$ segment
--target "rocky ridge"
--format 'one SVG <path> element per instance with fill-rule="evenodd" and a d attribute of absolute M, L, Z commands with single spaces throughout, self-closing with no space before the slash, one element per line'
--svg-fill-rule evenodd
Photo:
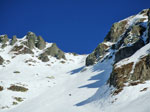
<path fill-rule="evenodd" d="M 98 62 L 101 62 L 105 58 L 109 56 L 110 57 L 115 56 L 114 61 L 113 68 L 112 72 L 108 81 L 109 84 L 119 89 L 124 87 L 125 83 L 136 82 L 143 82 L 150 79 L 149 70 L 149 52 L 145 57 L 141 58 L 140 58 L 138 62 L 131 62 L 126 64 L 120 65 L 122 66 L 117 67 L 117 63 L 118 63 L 125 59 L 128 59 L 140 49 L 144 47 L 145 45 L 149 44 L 150 36 L 150 9 L 146 9 L 135 15 L 118 22 L 113 24 L 110 30 L 104 40 L 104 42 L 100 43 L 94 51 L 90 54 L 88 56 L 86 59 L 86 66 L 92 65 Z M 108 53 L 111 52 L 113 53 Z"/>
<path fill-rule="evenodd" d="M 37 55 L 38 59 L 39 59 L 44 62 L 48 62 L 49 60 L 49 56 L 56 57 L 58 59 L 66 59 L 65 57 L 65 53 L 57 47 L 56 43 L 51 43 L 53 44 L 46 43 L 42 37 L 40 36 L 36 36 L 36 34 L 32 32 L 28 32 L 26 36 L 25 37 L 21 39 L 17 38 L 17 36 L 15 35 L 11 38 L 13 39 L 9 39 L 7 35 L 2 35 L 0 36 L 0 40 L 1 48 L 4 49 L 6 48 L 4 47 L 11 46 L 10 54 L 11 53 L 12 53 L 16 55 L 25 54 L 35 54 L 37 52 L 39 52 L 41 53 Z M 36 52 L 34 51 L 36 50 Z"/>

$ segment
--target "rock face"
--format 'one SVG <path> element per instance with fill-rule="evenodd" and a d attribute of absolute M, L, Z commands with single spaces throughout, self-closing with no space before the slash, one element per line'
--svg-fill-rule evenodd
<path fill-rule="evenodd" d="M 40 36 L 38 36 L 37 39 L 36 47 L 41 50 L 45 48 L 46 47 L 46 43 L 42 37 Z"/>
<path fill-rule="evenodd" d="M 86 61 L 86 66 L 92 65 L 96 63 L 97 61 L 101 59 L 105 60 L 105 58 L 104 58 L 109 51 L 113 52 L 114 58 L 114 64 L 112 65 L 113 69 L 109 79 L 108 82 L 111 85 L 121 90 L 125 85 L 126 81 L 127 82 L 132 85 L 137 84 L 137 82 L 142 82 L 148 80 L 150 80 L 150 53 L 139 60 L 139 62 L 133 63 L 135 62 L 131 62 L 120 66 L 116 66 L 118 62 L 122 61 L 123 59 L 128 58 L 134 54 L 137 51 L 143 47 L 150 42 L 150 9 L 147 9 L 142 11 L 136 15 L 130 17 L 114 24 L 112 26 L 110 30 L 102 43 L 98 45 L 96 49 L 90 54 L 87 56 Z M 114 43 L 110 46 L 105 46 L 104 43 L 108 43 L 106 42 Z"/>
<path fill-rule="evenodd" d="M 150 41 L 150 10 L 148 10 L 147 15 L 148 15 L 148 19 L 147 30 L 147 43 L 149 43 Z"/>
<path fill-rule="evenodd" d="M 129 25 L 130 19 L 134 19 L 135 15 L 129 18 L 118 22 L 113 24 L 110 30 L 102 43 L 98 45 L 96 49 L 90 54 L 89 55 L 86 60 L 86 66 L 92 65 L 96 63 L 100 58 L 103 58 L 106 53 L 108 49 L 116 50 L 116 54 L 115 61 L 117 62 L 132 55 L 139 49 L 145 45 L 145 43 L 143 38 L 144 32 L 148 29 L 141 23 L 143 22 L 147 19 L 144 16 L 148 16 L 148 10 L 144 10 L 140 13 L 138 13 L 143 15 L 143 18 L 135 19 L 136 20 L 134 24 L 132 22 L 132 25 Z M 113 45 L 108 47 L 108 46 L 105 47 L 103 43 L 107 43 L 107 42 L 111 43 L 115 43 Z"/>
<path fill-rule="evenodd" d="M 133 67 L 133 63 L 130 63 L 122 66 L 118 68 L 115 68 L 114 66 L 113 72 L 111 74 L 109 81 L 110 85 L 112 85 L 117 88 L 119 89 L 124 87 L 124 83 L 129 82 L 129 83 L 132 82 L 136 81 L 141 82 L 143 82 L 147 80 L 150 80 L 150 54 L 148 54 L 148 55 L 140 59 L 141 60 L 137 63 L 136 64 L 134 68 L 134 70 Z M 132 74 L 131 72 L 132 70 L 133 68 L 133 72 Z"/>
<path fill-rule="evenodd" d="M 119 38 L 125 31 L 126 30 L 127 20 L 122 20 L 124 21 L 118 22 L 113 24 L 109 32 L 105 38 L 104 40 L 105 42 L 109 41 L 112 42 L 116 42 Z"/>
<path fill-rule="evenodd" d="M 45 48 L 46 47 L 46 43 L 42 37 L 40 36 L 37 37 L 35 33 L 31 32 L 28 32 L 27 34 L 27 38 L 26 36 L 27 40 L 26 44 L 30 49 L 34 49 L 32 48 L 36 47 L 41 50 Z"/>
<path fill-rule="evenodd" d="M 133 63 L 130 63 L 126 65 L 121 66 L 123 67 L 115 68 L 115 65 L 112 71 L 111 75 L 108 82 L 109 82 L 109 84 L 114 86 L 115 87 L 119 89 L 123 87 L 124 86 L 124 82 L 125 84 L 128 80 L 130 76 L 130 73 L 132 69 Z"/>
<path fill-rule="evenodd" d="M 31 49 L 33 49 L 35 47 L 35 43 L 37 39 L 37 35 L 36 37 L 35 33 L 31 32 L 28 32 L 27 35 L 27 37 L 26 37 L 28 41 L 27 42 L 27 46 Z"/>
<path fill-rule="evenodd" d="M 139 39 L 139 40 L 130 46 L 124 47 L 118 50 L 115 55 L 115 63 L 116 63 L 123 59 L 127 58 L 131 56 L 138 50 L 145 45 L 143 40 L 141 39 Z"/>
<path fill-rule="evenodd" d="M 99 44 L 95 50 L 89 55 L 88 56 L 86 59 L 86 66 L 87 66 L 95 64 L 95 62 L 96 62 L 100 59 L 105 55 L 106 51 L 109 46 L 105 45 L 107 44 L 102 43 L 100 44 Z"/>
<path fill-rule="evenodd" d="M 0 65 L 2 65 L 4 61 L 4 60 L 0 55 Z"/>
<path fill-rule="evenodd" d="M 58 59 L 62 59 L 60 58 L 65 59 L 66 59 L 65 55 L 63 51 L 59 49 L 55 43 L 53 43 L 52 46 L 46 49 L 45 52 L 42 53 L 39 58 L 40 59 L 45 62 L 49 61 L 48 56 L 52 56 L 57 58 Z"/>

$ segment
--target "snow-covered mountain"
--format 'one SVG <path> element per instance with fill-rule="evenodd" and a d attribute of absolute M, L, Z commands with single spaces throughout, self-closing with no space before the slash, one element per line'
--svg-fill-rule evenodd
<path fill-rule="evenodd" d="M 66 53 L 59 49 L 55 43 L 48 43 L 40 36 L 36 36 L 36 34 L 32 32 L 28 32 L 23 38 L 17 38 L 15 35 L 11 40 L 5 35 L 0 35 L 0 108 L 0 112 L 121 112 L 149 112 L 150 92 L 150 51 L 150 9 L 146 9 L 135 15 L 127 18 L 121 21 L 114 23 L 105 38 L 103 42 L 99 44 L 95 50 L 90 55 L 80 55 L 73 53 Z"/>

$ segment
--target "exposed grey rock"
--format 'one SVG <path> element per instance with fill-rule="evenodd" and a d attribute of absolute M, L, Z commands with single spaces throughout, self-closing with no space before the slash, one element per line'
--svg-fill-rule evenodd
<path fill-rule="evenodd" d="M 2 44 L 1 48 L 4 49 L 7 45 L 8 44 Z"/>
<path fill-rule="evenodd" d="M 137 63 L 136 64 L 134 70 L 134 72 L 131 76 L 131 80 L 136 81 L 138 80 L 142 82 L 148 80 L 150 80 L 150 54 L 148 54 L 148 55 L 144 57 Z"/>
<path fill-rule="evenodd" d="M 0 43 L 5 44 L 8 40 L 9 42 L 8 36 L 6 35 L 1 35 L 0 38 Z"/>
<path fill-rule="evenodd" d="M 123 67 L 115 68 L 115 64 L 112 71 L 112 72 L 108 81 L 109 84 L 117 88 L 118 89 L 122 88 L 123 86 L 124 88 L 124 83 L 125 83 L 129 80 L 130 76 L 130 73 L 132 69 L 133 63 L 131 63 L 127 64 L 122 66 Z"/>
<path fill-rule="evenodd" d="M 139 38 L 139 40 L 130 46 L 124 47 L 118 50 L 115 55 L 115 63 L 116 63 L 121 60 L 129 57 L 132 55 L 139 49 L 145 45 L 143 40 Z"/>
<path fill-rule="evenodd" d="M 147 15 L 148 15 L 148 19 L 147 30 L 147 43 L 149 43 L 150 41 L 150 10 L 148 10 Z"/>
<path fill-rule="evenodd" d="M 16 35 L 14 35 L 11 40 L 10 45 L 14 45 L 17 41 L 17 39 Z"/>
<path fill-rule="evenodd" d="M 43 61 L 44 62 L 48 62 L 49 60 L 48 55 L 45 53 L 44 53 L 40 55 L 39 59 Z"/>
<path fill-rule="evenodd" d="M 4 61 L 4 60 L 0 55 L 0 65 L 2 65 Z"/>
<path fill-rule="evenodd" d="M 131 73 L 133 65 L 133 62 L 122 66 L 118 68 L 115 68 L 115 65 L 114 67 L 108 82 L 109 82 L 109 84 L 114 86 L 115 87 L 119 89 L 124 87 L 126 85 L 123 85 L 127 82 L 131 83 L 131 85 L 138 85 L 136 84 L 141 83 L 145 81 L 150 80 L 150 54 L 148 54 L 148 55 L 140 59 L 141 60 L 137 63 L 135 65 L 133 73 Z"/>
<path fill-rule="evenodd" d="M 57 47 L 56 43 L 53 43 L 52 46 L 46 49 L 45 53 L 48 55 L 56 57 L 58 59 L 62 59 L 60 58 L 66 59 L 65 56 L 64 52 Z"/>
<path fill-rule="evenodd" d="M 92 53 L 89 55 L 88 56 L 86 59 L 86 66 L 89 66 L 95 64 L 96 60 L 96 55 L 95 57 L 94 53 Z"/>
<path fill-rule="evenodd" d="M 37 37 L 37 42 L 36 47 L 41 50 L 45 48 L 46 47 L 46 43 L 42 37 L 40 36 Z"/>
<path fill-rule="evenodd" d="M 24 45 L 17 46 L 17 45 L 13 47 L 10 52 L 14 52 L 16 55 L 23 54 L 33 54 L 32 50 L 28 48 L 23 46 Z"/>
<path fill-rule="evenodd" d="M 146 30 L 146 28 L 141 25 L 133 25 L 133 26 L 126 30 L 124 34 L 120 37 L 120 39 L 115 46 L 116 51 L 117 50 L 123 46 L 125 47 L 129 45 L 131 45 L 138 41 L 142 36 L 143 34 Z"/>
<path fill-rule="evenodd" d="M 60 58 L 65 59 L 66 59 L 65 55 L 63 51 L 59 49 L 55 43 L 53 43 L 51 47 L 47 48 L 44 53 L 42 53 L 39 57 L 39 59 L 46 61 L 44 62 L 49 61 L 48 57 L 46 56 L 52 56 L 57 58 L 58 59 L 62 59 Z"/>
<path fill-rule="evenodd" d="M 113 42 L 117 42 L 120 36 L 125 32 L 127 23 L 127 20 L 122 20 L 124 21 L 118 22 L 113 24 L 110 30 L 104 40 L 105 42 L 108 41 Z"/>
<path fill-rule="evenodd" d="M 26 39 L 27 38 L 28 39 L 27 46 L 31 49 L 32 49 L 36 46 L 35 45 L 37 39 L 37 35 L 36 37 L 35 33 L 31 32 L 28 32 L 27 35 Z"/>
<path fill-rule="evenodd" d="M 106 51 L 106 49 L 109 47 L 103 43 L 102 43 L 100 44 L 99 44 L 93 52 L 89 55 L 88 56 L 86 59 L 86 66 L 87 66 L 95 64 L 96 60 L 97 61 L 105 55 Z"/>

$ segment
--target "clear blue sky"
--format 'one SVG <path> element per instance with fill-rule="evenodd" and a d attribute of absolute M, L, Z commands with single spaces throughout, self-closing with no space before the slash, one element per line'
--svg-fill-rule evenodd
<path fill-rule="evenodd" d="M 136 14 L 143 9 L 150 7 L 150 0 L 0 0 L 0 34 L 8 34 L 9 38 L 16 34 L 19 38 L 24 36 L 28 31 L 34 31 L 37 35 L 41 35 L 46 41 L 51 42 L 55 42 L 63 51 L 68 52 L 74 52 L 82 54 L 92 52 L 94 48 L 98 45 L 98 43 L 102 42 L 104 38 L 108 32 L 110 28 L 113 23 L 132 15 Z"/>

